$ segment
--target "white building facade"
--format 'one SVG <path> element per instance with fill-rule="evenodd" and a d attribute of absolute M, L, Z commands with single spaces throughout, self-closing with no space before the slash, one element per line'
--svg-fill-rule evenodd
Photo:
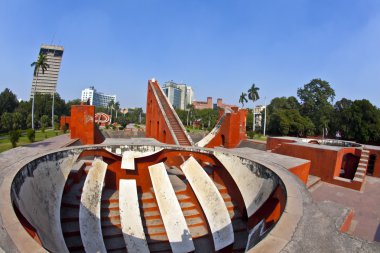
<path fill-rule="evenodd" d="M 33 76 L 33 78 L 30 97 L 34 97 L 34 93 L 49 94 L 54 94 L 56 91 L 57 84 L 64 48 L 61 46 L 48 45 L 42 44 L 39 53 L 40 54 L 46 55 L 46 62 L 49 66 L 42 74 L 42 69 L 39 69 L 38 74 L 39 75 Z"/>
<path fill-rule="evenodd" d="M 162 88 L 169 101 L 173 106 L 175 108 L 183 110 L 187 109 L 187 106 L 192 104 L 192 103 L 194 99 L 194 93 L 192 87 L 182 83 L 179 84 L 174 82 L 171 80 L 172 81 L 165 82 Z"/>
<path fill-rule="evenodd" d="M 89 104 L 92 105 L 100 107 L 108 107 L 109 102 L 113 100 L 116 104 L 116 95 L 108 95 L 97 91 L 94 87 L 95 86 L 90 86 L 90 87 L 83 90 L 82 91 L 81 99 L 84 103 L 85 102 L 89 101 Z"/>

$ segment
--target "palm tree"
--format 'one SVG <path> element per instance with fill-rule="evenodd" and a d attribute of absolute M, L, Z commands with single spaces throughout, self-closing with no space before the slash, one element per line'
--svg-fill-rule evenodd
<path fill-rule="evenodd" d="M 255 100 L 256 102 L 259 98 L 259 96 L 258 92 L 259 88 L 255 86 L 254 82 L 251 87 L 248 91 L 248 99 L 251 100 L 252 100 L 253 104 L 253 131 L 255 131 L 255 110 L 254 106 Z"/>
<path fill-rule="evenodd" d="M 111 116 L 111 123 L 112 121 L 112 113 L 115 103 L 113 99 L 109 101 L 108 106 L 110 108 Z"/>
<path fill-rule="evenodd" d="M 187 125 L 188 127 L 190 122 L 189 121 L 189 117 L 192 112 L 194 112 L 194 105 L 192 104 L 188 104 L 187 107 L 188 112 L 187 115 Z"/>
<path fill-rule="evenodd" d="M 239 103 L 241 103 L 243 108 L 244 108 L 244 103 L 247 103 L 248 102 L 247 98 L 247 94 L 243 92 L 242 91 L 242 95 L 241 93 L 239 100 Z"/>
<path fill-rule="evenodd" d="M 32 101 L 32 129 L 34 129 L 34 110 L 35 94 L 36 88 L 38 81 L 38 75 L 40 70 L 41 70 L 43 75 L 45 71 L 46 70 L 50 67 L 49 66 L 47 63 L 47 58 L 46 54 L 40 53 L 38 58 L 37 61 L 32 63 L 30 67 L 34 67 L 34 75 L 36 78 L 33 94 Z"/>
<path fill-rule="evenodd" d="M 118 102 L 117 101 L 114 105 L 114 106 L 116 113 L 116 119 L 118 116 L 118 112 L 120 109 L 120 103 Z"/>

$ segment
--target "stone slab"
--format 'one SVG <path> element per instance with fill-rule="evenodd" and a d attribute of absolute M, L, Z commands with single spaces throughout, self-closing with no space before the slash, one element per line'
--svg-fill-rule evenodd
<path fill-rule="evenodd" d="M 185 219 L 181 208 L 176 196 L 165 167 L 164 163 L 160 163 L 150 166 L 149 167 L 149 171 L 153 187 L 160 212 L 166 231 L 173 252 L 190 252 L 195 250 L 191 235 Z"/>
<path fill-rule="evenodd" d="M 83 189 L 80 206 L 79 214 L 80 232 L 84 247 L 87 252 L 93 252 L 106 253 L 107 251 L 103 239 L 102 232 L 100 215 L 101 207 L 101 203 L 102 189 L 104 184 L 104 180 L 108 165 L 104 162 L 98 159 L 95 159 L 92 165 L 92 167 L 87 176 Z"/>
<path fill-rule="evenodd" d="M 121 225 L 124 239 L 128 252 L 146 253 L 150 253 L 148 246 L 145 235 L 141 218 L 138 199 L 137 189 L 135 180 L 119 180 L 119 202 Z"/>
<path fill-rule="evenodd" d="M 235 156 L 227 155 L 220 152 L 215 152 L 214 155 L 222 164 L 229 173 L 237 185 L 242 196 L 244 201 L 247 212 L 248 217 L 251 217 L 261 206 L 267 199 L 274 189 L 276 184 L 273 179 L 269 178 L 259 177 L 260 173 L 253 173 L 249 168 L 253 165 L 247 164 L 243 164 L 241 159 Z"/>
<path fill-rule="evenodd" d="M 205 214 L 212 233 L 215 249 L 217 251 L 222 249 L 230 245 L 234 242 L 234 233 L 230 217 L 227 209 L 222 197 L 217 188 L 210 178 L 197 161 L 192 157 L 191 157 L 181 165 L 181 169 L 185 174 Z"/>

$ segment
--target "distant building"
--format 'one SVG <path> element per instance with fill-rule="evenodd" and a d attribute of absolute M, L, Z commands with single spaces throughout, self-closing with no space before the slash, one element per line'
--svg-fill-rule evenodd
<path fill-rule="evenodd" d="M 266 107 L 263 105 L 257 105 L 257 107 L 256 105 L 254 109 L 255 119 L 255 126 L 260 127 L 262 126 L 262 122 L 263 116 L 262 118 L 262 113 L 265 109 Z"/>
<path fill-rule="evenodd" d="M 194 110 L 195 109 L 199 110 L 204 109 L 208 109 L 223 108 L 227 107 L 231 108 L 232 107 L 236 107 L 236 105 L 234 105 L 224 104 L 222 99 L 220 98 L 217 99 L 217 103 L 215 104 L 214 105 L 212 101 L 212 97 L 207 97 L 207 101 L 193 101 Z"/>
<path fill-rule="evenodd" d="M 94 87 L 95 86 L 90 86 L 90 87 L 83 90 L 82 91 L 81 100 L 85 102 L 89 100 L 90 105 L 92 105 L 100 107 L 107 107 L 110 101 L 113 100 L 115 103 L 116 101 L 116 95 L 107 95 L 103 93 L 97 91 Z"/>
<path fill-rule="evenodd" d="M 192 87 L 182 83 L 179 84 L 174 82 L 171 80 L 172 81 L 165 82 L 162 88 L 163 91 L 174 108 L 179 108 L 177 109 L 185 110 L 186 109 L 188 105 L 192 104 L 192 102 L 194 98 L 194 93 Z"/>
<path fill-rule="evenodd" d="M 61 64 L 64 49 L 62 46 L 46 45 L 41 45 L 39 54 L 43 54 L 46 55 L 47 62 L 46 63 L 50 66 L 42 73 L 41 68 L 38 72 L 38 76 L 34 76 L 33 78 L 30 97 L 34 97 L 34 93 L 51 94 L 56 93 L 57 82 Z"/>

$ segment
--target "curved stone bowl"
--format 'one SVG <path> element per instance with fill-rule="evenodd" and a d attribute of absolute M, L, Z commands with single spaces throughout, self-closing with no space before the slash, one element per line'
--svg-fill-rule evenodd
<path fill-rule="evenodd" d="M 119 146 L 92 145 L 94 146 L 85 146 L 64 148 L 32 158 L 26 163 L 15 169 L 13 173 L 4 179 L 2 192 L 9 192 L 4 197 L 4 206 L 1 210 L 4 226 L 20 252 L 69 252 L 61 225 L 61 208 L 62 196 L 71 170 L 75 167 L 82 152 L 95 152 L 102 150 L 122 159 L 121 153 L 132 151 L 151 152 L 158 151 L 151 157 L 158 157 L 160 152 L 175 152 L 196 157 L 208 156 L 219 161 L 221 167 L 225 167 L 224 174 L 227 179 L 224 183 L 228 191 L 233 188 L 236 196 L 235 200 L 242 213 L 242 219 L 246 225 L 245 249 L 250 252 L 254 252 L 270 248 L 272 252 L 279 252 L 290 240 L 303 213 L 302 198 L 296 178 L 280 165 L 276 166 L 260 164 L 253 158 L 243 154 L 238 155 L 228 151 L 218 151 L 210 149 L 164 145 L 150 146 L 135 145 Z M 244 178 L 248 170 L 252 181 Z M 226 247 L 227 251 L 233 251 L 233 246 Z M 278 202 L 272 203 L 275 197 Z M 267 224 L 268 219 L 273 222 Z M 209 218 L 207 222 L 213 222 Z M 197 159 L 201 162 L 202 158 Z"/>

